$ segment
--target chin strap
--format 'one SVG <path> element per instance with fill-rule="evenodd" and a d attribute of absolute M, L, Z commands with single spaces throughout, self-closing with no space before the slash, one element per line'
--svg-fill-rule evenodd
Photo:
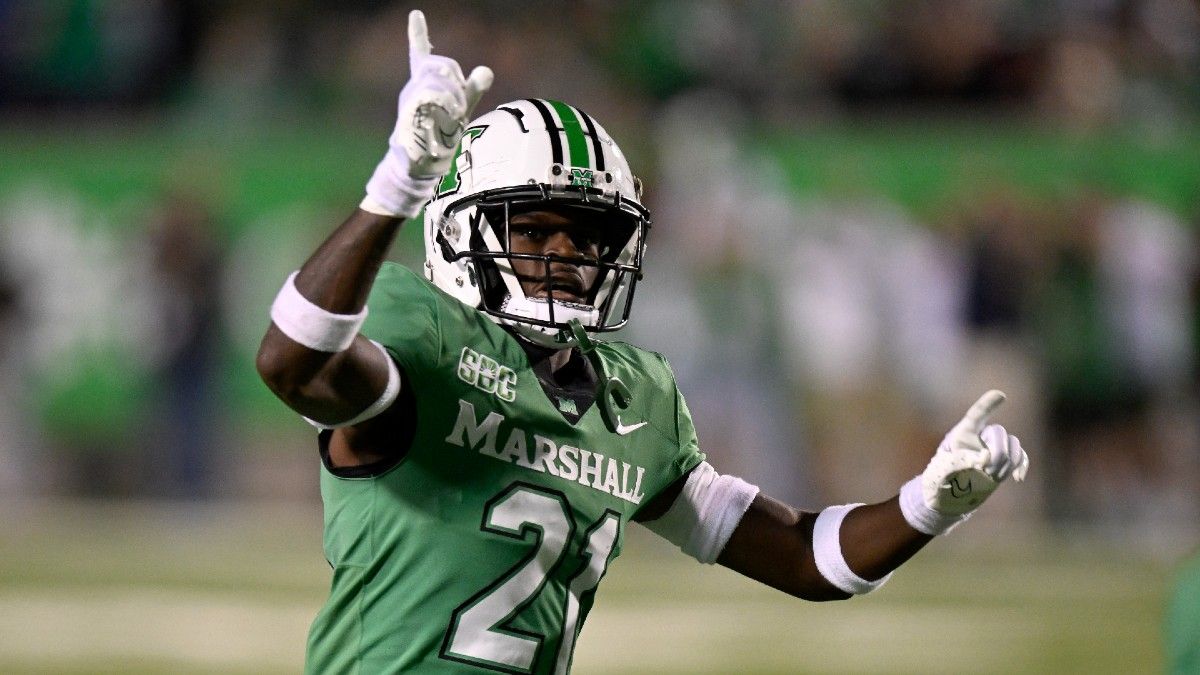
<path fill-rule="evenodd" d="M 602 360 L 589 336 L 578 319 L 572 318 L 568 323 L 570 331 L 582 353 L 592 365 L 600 382 L 598 394 L 598 404 L 603 418 L 609 430 L 616 432 L 620 424 L 619 412 L 628 408 L 632 400 L 631 394 L 625 384 L 617 377 L 606 378 Z"/>

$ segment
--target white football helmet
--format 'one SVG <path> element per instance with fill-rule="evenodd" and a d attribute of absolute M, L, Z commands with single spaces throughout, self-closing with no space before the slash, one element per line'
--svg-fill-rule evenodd
<path fill-rule="evenodd" d="M 589 333 L 617 330 L 628 322 L 635 286 L 640 277 L 650 215 L 640 202 L 641 186 L 620 149 L 606 131 L 583 111 L 557 101 L 530 99 L 505 104 L 468 124 L 451 165 L 424 212 L 425 255 L 425 274 L 436 286 L 466 304 L 482 311 L 499 323 L 513 326 L 522 336 L 544 346 L 562 347 L 576 344 L 567 323 L 576 318 Z M 600 260 L 561 259 L 553 255 L 509 254 L 509 218 L 517 213 L 548 208 L 567 213 L 576 212 L 603 226 Z M 587 292 L 587 304 L 539 297 L 526 297 L 509 261 L 514 257 L 542 262 L 549 287 L 550 262 L 559 261 L 598 268 L 596 282 Z"/>

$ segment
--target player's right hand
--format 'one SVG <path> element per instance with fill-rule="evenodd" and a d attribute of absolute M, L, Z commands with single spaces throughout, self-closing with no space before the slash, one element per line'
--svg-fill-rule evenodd
<path fill-rule="evenodd" d="M 1018 481 L 1024 480 L 1030 462 L 1017 437 L 1010 435 L 1001 425 L 987 425 L 988 420 L 1005 399 L 1005 395 L 997 390 L 989 390 L 971 407 L 964 418 L 948 432 L 921 477 L 921 484 L 924 501 L 928 507 L 944 515 L 961 515 L 974 510 L 1009 476 Z"/>
<path fill-rule="evenodd" d="M 409 45 L 410 78 L 399 95 L 397 124 L 389 140 L 392 151 L 404 155 L 408 160 L 407 174 L 415 178 L 440 177 L 448 170 L 466 123 L 483 93 L 491 86 L 494 76 L 490 68 L 478 65 L 465 79 L 458 63 L 449 57 L 433 55 L 424 13 L 414 9 L 409 15 L 408 33 Z"/>

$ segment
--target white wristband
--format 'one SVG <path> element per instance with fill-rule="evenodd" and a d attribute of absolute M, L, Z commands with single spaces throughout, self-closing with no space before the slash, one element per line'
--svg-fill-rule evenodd
<path fill-rule="evenodd" d="M 928 506 L 925 501 L 922 486 L 922 476 L 918 475 L 903 485 L 899 493 L 899 502 L 902 513 L 908 524 L 916 531 L 929 535 L 939 535 L 947 533 L 969 518 L 970 512 L 960 515 L 950 515 L 941 513 Z"/>
<path fill-rule="evenodd" d="M 875 581 L 869 581 L 860 577 L 850 569 L 844 558 L 840 542 L 840 528 L 845 515 L 862 503 L 826 507 L 818 516 L 814 525 L 813 540 L 814 559 L 817 567 L 822 576 L 833 585 L 843 591 L 855 595 L 868 593 L 877 589 L 890 579 L 891 573 Z"/>
<path fill-rule="evenodd" d="M 437 185 L 441 180 L 441 176 L 417 177 L 408 175 L 408 158 L 399 154 L 394 150 L 390 150 L 377 166 L 366 186 L 366 196 L 359 206 L 362 210 L 381 215 L 409 218 L 415 216 L 432 197 Z"/>
<path fill-rule="evenodd" d="M 316 428 L 324 430 L 352 426 L 368 420 L 377 416 L 391 406 L 397 400 L 401 387 L 401 379 L 398 366 L 380 342 L 369 341 L 381 351 L 387 363 L 388 369 L 388 380 L 384 391 L 374 403 L 353 418 L 336 424 L 326 424 L 318 422 L 306 417 L 304 419 Z"/>
<path fill-rule="evenodd" d="M 329 352 L 340 352 L 348 348 L 359 331 L 369 312 L 365 306 L 358 314 L 335 314 L 316 305 L 303 296 L 296 288 L 294 281 L 299 272 L 293 272 L 286 281 L 272 304 L 270 315 L 273 322 L 283 333 L 296 342 L 316 351 Z"/>
<path fill-rule="evenodd" d="M 358 208 L 364 211 L 378 215 L 392 217 L 397 217 L 397 214 L 392 211 L 395 211 L 379 203 L 368 194 L 361 201 Z"/>

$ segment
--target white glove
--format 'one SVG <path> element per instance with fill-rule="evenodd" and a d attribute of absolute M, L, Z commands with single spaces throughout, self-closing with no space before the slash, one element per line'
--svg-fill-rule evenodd
<path fill-rule="evenodd" d="M 1000 425 L 987 425 L 988 419 L 1005 400 L 1005 395 L 996 389 L 984 394 L 968 411 L 961 421 L 947 433 L 924 472 L 901 488 L 900 504 L 906 520 L 916 529 L 927 534 L 942 534 L 963 521 L 1010 475 L 1017 481 L 1023 480 L 1028 470 L 1029 461 L 1017 438 L 1011 435 Z"/>
<path fill-rule="evenodd" d="M 433 55 L 425 18 L 420 10 L 410 12 L 408 29 L 410 64 L 410 79 L 399 94 L 397 123 L 389 139 L 389 150 L 366 185 L 367 196 L 360 208 L 385 215 L 414 216 L 432 195 L 437 183 L 449 167 L 467 121 L 482 95 L 493 84 L 493 72 L 485 66 L 476 67 L 465 80 L 459 64 L 448 57 Z"/>

